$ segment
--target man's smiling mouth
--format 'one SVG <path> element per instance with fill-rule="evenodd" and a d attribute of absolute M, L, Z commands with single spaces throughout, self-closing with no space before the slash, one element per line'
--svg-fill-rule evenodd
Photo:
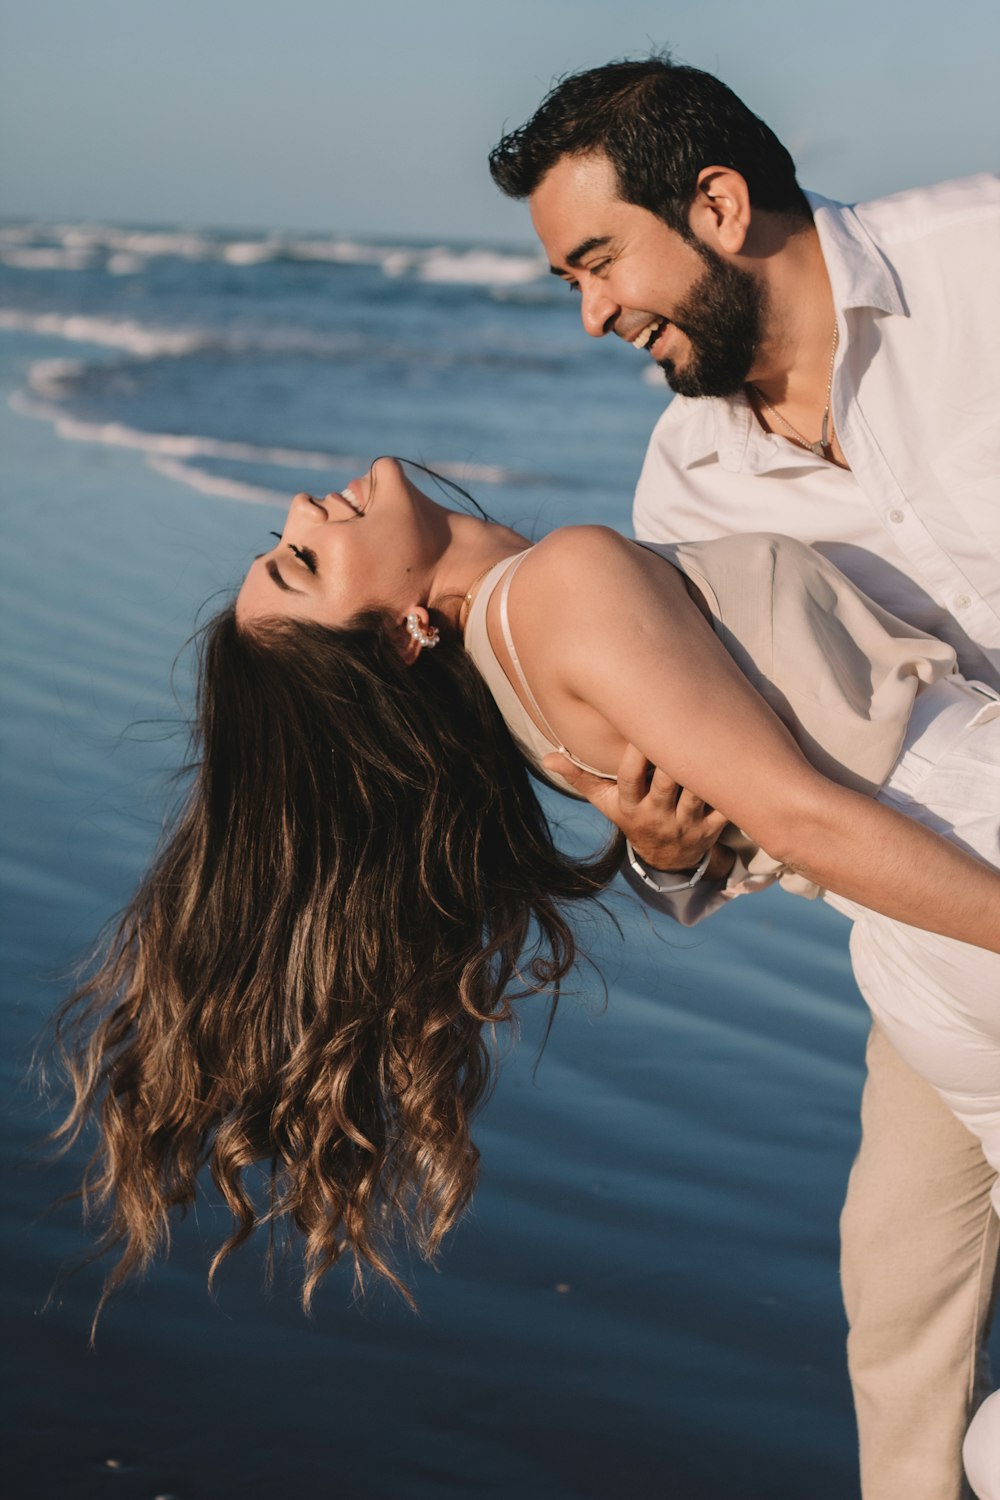
<path fill-rule="evenodd" d="M 658 340 L 669 324 L 669 319 L 663 318 L 651 321 L 640 330 L 629 342 L 637 349 L 644 350 L 650 347 Z"/>

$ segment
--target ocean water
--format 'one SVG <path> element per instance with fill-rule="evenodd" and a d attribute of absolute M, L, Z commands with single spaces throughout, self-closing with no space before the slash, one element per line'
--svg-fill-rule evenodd
<path fill-rule="evenodd" d="M 234 586 L 294 490 L 338 487 L 384 451 L 412 457 L 464 482 L 493 515 L 535 535 L 574 519 L 629 526 L 630 497 L 648 433 L 668 394 L 639 356 L 612 340 L 588 344 L 571 298 L 529 247 L 403 244 L 113 225 L 0 224 L 0 429 L 5 457 L 4 660 L 3 1211 L 10 1431 L 1 1468 L 11 1500 L 59 1495 L 264 1500 L 293 1493 L 399 1500 L 497 1496 L 533 1500 L 671 1496 L 671 1500 L 841 1500 L 855 1492 L 854 1444 L 836 1272 L 836 1221 L 854 1148 L 866 1015 L 848 972 L 845 923 L 828 909 L 770 893 L 741 902 L 693 933 L 650 917 L 624 893 L 613 900 L 622 933 L 596 921 L 586 933 L 609 993 L 583 974 L 539 1062 L 542 1006 L 524 1006 L 522 1037 L 480 1122 L 482 1188 L 436 1272 L 413 1266 L 420 1317 L 380 1293 L 358 1306 L 346 1270 L 330 1276 L 311 1322 L 299 1313 L 291 1271 L 265 1295 L 257 1246 L 229 1262 L 210 1300 L 204 1274 L 222 1225 L 211 1190 L 177 1231 L 170 1261 L 107 1309 L 95 1353 L 85 1343 L 101 1270 L 89 1266 L 48 1293 L 89 1244 L 75 1204 L 50 1205 L 74 1186 L 80 1156 L 50 1165 L 38 1143 L 53 1113 L 25 1082 L 27 1058 L 77 959 L 125 898 L 154 845 L 183 743 L 191 685 L 183 645 L 204 608 Z M 598 843 L 601 827 L 589 811 L 552 799 L 552 812 L 570 841 Z"/>

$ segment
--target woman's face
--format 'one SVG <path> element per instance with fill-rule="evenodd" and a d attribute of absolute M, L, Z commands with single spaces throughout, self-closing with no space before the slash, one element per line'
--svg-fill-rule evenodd
<path fill-rule="evenodd" d="M 395 458 L 378 458 L 365 478 L 352 480 L 343 492 L 330 492 L 322 501 L 302 492 L 293 498 L 279 539 L 271 549 L 254 559 L 237 597 L 237 617 L 241 624 L 264 618 L 291 616 L 339 627 L 367 608 L 387 609 L 401 618 L 416 605 L 425 603 L 428 577 L 447 542 L 447 512 L 410 483 Z"/>

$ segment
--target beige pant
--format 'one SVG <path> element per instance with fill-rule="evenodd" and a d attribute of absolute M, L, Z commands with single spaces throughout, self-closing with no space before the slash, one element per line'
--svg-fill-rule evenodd
<path fill-rule="evenodd" d="M 958 1121 L 932 1088 L 904 1063 L 875 1024 L 868 1043 L 868 1076 L 862 1100 L 862 1144 L 852 1171 L 841 1223 L 843 1293 L 849 1323 L 848 1358 L 858 1419 L 863 1500 L 966 1500 L 960 1448 L 974 1408 L 987 1392 L 988 1372 L 984 1351 L 996 1290 L 1000 1224 L 989 1196 L 995 1176 L 976 1138 Z"/>

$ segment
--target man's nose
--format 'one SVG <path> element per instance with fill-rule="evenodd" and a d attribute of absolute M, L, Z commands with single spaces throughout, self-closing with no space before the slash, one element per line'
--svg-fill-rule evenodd
<path fill-rule="evenodd" d="M 608 295 L 606 290 L 599 281 L 590 281 L 583 287 L 581 295 L 581 318 L 585 331 L 592 337 L 602 337 L 613 330 L 614 324 L 621 310 L 616 301 Z"/>

